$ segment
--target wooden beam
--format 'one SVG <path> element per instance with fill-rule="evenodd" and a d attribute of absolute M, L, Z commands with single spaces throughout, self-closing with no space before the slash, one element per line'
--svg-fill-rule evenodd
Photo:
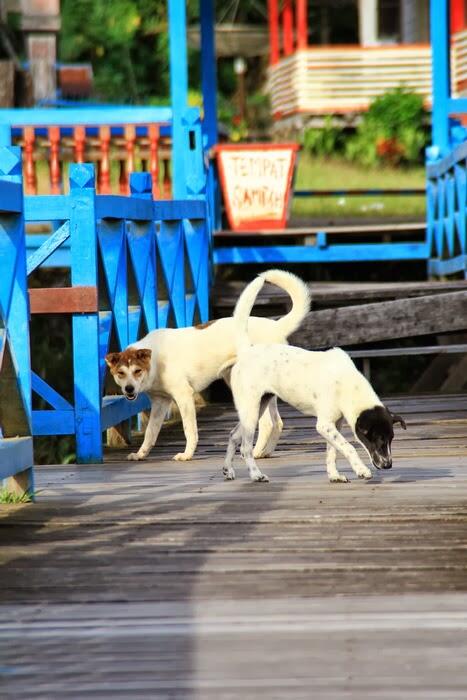
<path fill-rule="evenodd" d="M 434 334 L 467 329 L 467 291 L 451 293 L 363 305 L 321 310 L 308 314 L 298 331 L 290 337 L 291 344 L 311 349 L 333 346 L 345 346 L 391 339 Z"/>
<path fill-rule="evenodd" d="M 74 286 L 76 287 L 61 288 L 29 289 L 30 308 L 31 314 L 61 314 L 84 313 L 92 313 L 98 311 L 98 297 L 97 288 L 93 286 Z"/>
<path fill-rule="evenodd" d="M 296 0 L 296 16 L 297 38 L 297 49 L 306 49 L 308 41 L 307 7 L 307 0 Z"/>
<path fill-rule="evenodd" d="M 292 0 L 284 0 L 282 15 L 283 27 L 283 43 L 284 55 L 287 56 L 292 54 L 294 50 L 294 20 Z"/>
<path fill-rule="evenodd" d="M 464 0 L 450 0 L 450 27 L 451 33 L 455 33 L 460 31 L 465 28 L 465 5 Z"/>
<path fill-rule="evenodd" d="M 279 61 L 280 55 L 279 30 L 279 17 L 278 0 L 268 0 L 269 37 L 270 47 L 269 61 L 270 65 L 274 65 Z"/>

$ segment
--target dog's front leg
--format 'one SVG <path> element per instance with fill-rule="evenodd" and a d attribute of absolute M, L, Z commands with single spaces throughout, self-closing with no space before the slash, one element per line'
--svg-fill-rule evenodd
<path fill-rule="evenodd" d="M 328 476 L 331 483 L 348 483 L 348 480 L 346 476 L 341 474 L 337 469 L 336 463 L 337 457 L 337 451 L 335 447 L 329 442 L 327 442 L 326 463 L 326 467 Z M 341 420 L 335 423 L 337 430 L 340 430 Z"/>
<path fill-rule="evenodd" d="M 335 424 L 331 421 L 325 421 L 321 419 L 317 421 L 316 428 L 317 432 L 325 439 L 327 443 L 346 457 L 355 473 L 360 478 L 370 479 L 373 476 L 371 470 L 363 463 L 355 449 L 339 432 Z"/>
<path fill-rule="evenodd" d="M 327 442 L 326 465 L 327 472 L 330 482 L 335 483 L 341 482 L 346 484 L 348 481 L 347 477 L 339 472 L 336 465 L 337 452 L 336 448 L 332 446 L 329 442 Z"/>
<path fill-rule="evenodd" d="M 179 461 L 186 461 L 192 459 L 194 453 L 197 447 L 198 439 L 196 412 L 193 389 L 187 384 L 172 395 L 178 406 L 182 420 L 183 428 L 186 440 L 185 452 L 176 454 L 173 459 Z"/>
<path fill-rule="evenodd" d="M 254 459 L 253 454 L 254 434 L 254 430 L 251 430 L 243 428 L 241 451 L 242 456 L 245 461 L 249 471 L 250 479 L 255 482 L 268 482 L 269 480 L 268 476 L 261 472 Z"/>
<path fill-rule="evenodd" d="M 156 442 L 161 428 L 170 404 L 170 399 L 163 397 L 157 397 L 152 402 L 150 415 L 147 425 L 143 442 L 137 453 L 129 453 L 127 460 L 141 460 L 145 459 Z"/>

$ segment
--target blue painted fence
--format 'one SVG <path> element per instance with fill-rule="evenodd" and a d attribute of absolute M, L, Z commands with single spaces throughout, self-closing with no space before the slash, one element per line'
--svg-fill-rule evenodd
<path fill-rule="evenodd" d="M 211 243 L 210 236 L 211 227 L 206 194 L 206 177 L 198 113 L 193 111 L 184 118 L 184 197 L 173 201 L 154 201 L 151 192 L 151 176 L 146 173 L 133 173 L 130 177 L 131 196 L 96 195 L 94 167 L 88 164 L 70 166 L 70 186 L 68 195 L 22 197 L 21 153 L 13 147 L 1 147 L 0 174 L 9 174 L 0 181 L 0 217 L 2 351 L 4 372 L 11 372 L 5 358 L 11 350 L 19 389 L 23 391 L 33 435 L 76 435 L 78 462 L 94 462 L 102 459 L 102 431 L 126 419 L 148 406 L 146 397 L 130 403 L 120 396 L 104 396 L 106 368 L 104 357 L 108 351 L 122 349 L 154 328 L 187 326 L 208 320 Z M 29 276 L 39 267 L 52 265 L 70 267 L 71 287 L 78 293 L 85 291 L 97 300 L 95 306 L 72 314 L 72 329 L 74 400 L 70 403 L 42 378 L 30 371 L 26 271 Z M 49 226 L 51 233 L 25 236 L 24 223 Z M 31 389 L 49 405 L 46 410 L 31 410 Z M 23 301 L 23 316 L 21 320 L 15 306 L 17 293 Z M 2 464 L 6 463 L 6 443 L 2 440 Z M 24 276 L 20 287 L 14 276 Z M 25 263 L 26 240 L 29 254 Z M 22 461 L 17 453 L 14 464 Z M 12 172 L 17 182 L 11 182 Z"/>
<path fill-rule="evenodd" d="M 99 296 L 99 309 L 86 313 L 76 313 L 72 316 L 74 383 L 74 401 L 73 405 L 57 393 L 54 388 L 32 373 L 32 389 L 52 408 L 32 412 L 34 435 L 76 434 L 77 458 L 79 462 L 94 462 L 102 459 L 102 431 L 147 407 L 147 399 L 143 397 L 131 403 L 120 396 L 104 397 L 105 355 L 109 350 L 119 350 L 143 336 L 149 330 L 171 326 L 183 326 L 208 320 L 210 234 L 206 198 L 171 201 L 153 201 L 151 193 L 151 179 L 148 173 L 133 173 L 130 178 L 131 196 L 96 195 L 94 167 L 87 164 L 70 167 L 70 195 L 26 197 L 25 202 L 25 221 L 30 222 L 53 221 L 54 230 L 28 258 L 28 275 L 53 256 L 71 267 L 71 283 L 73 287 L 95 288 Z"/>
<path fill-rule="evenodd" d="M 31 421 L 31 385 L 29 343 L 29 315 L 26 270 L 26 257 L 21 176 L 21 155 L 18 148 L 0 148 L 0 479 L 10 491 L 20 494 L 33 492 L 33 457 Z"/>
<path fill-rule="evenodd" d="M 451 154 L 441 159 L 427 160 L 427 235 L 429 250 L 429 274 L 438 276 L 447 275 L 467 272 L 466 228 L 467 180 L 467 141 L 452 149 Z M 428 155 L 433 152 L 429 150 Z M 438 151 L 434 152 L 436 156 Z"/>

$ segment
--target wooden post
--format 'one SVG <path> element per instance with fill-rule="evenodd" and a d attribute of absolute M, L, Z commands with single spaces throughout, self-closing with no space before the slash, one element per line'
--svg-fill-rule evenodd
<path fill-rule="evenodd" d="M 296 0 L 296 15 L 297 37 L 297 49 L 306 49 L 308 44 L 308 34 L 307 11 L 307 0 Z"/>
<path fill-rule="evenodd" d="M 151 124 L 148 128 L 149 146 L 149 170 L 152 180 L 152 190 L 154 198 L 159 198 L 160 194 L 159 179 L 159 156 L 158 152 L 159 146 L 159 137 L 160 131 L 159 126 L 155 124 Z"/>
<path fill-rule="evenodd" d="M 465 27 L 465 0 L 450 0 L 450 29 L 451 33 L 462 31 Z"/>
<path fill-rule="evenodd" d="M 358 10 L 359 16 L 359 41 L 361 46 L 375 46 L 378 42 L 378 4 L 377 0 L 359 0 Z"/>
<path fill-rule="evenodd" d="M 33 458 L 31 433 L 32 398 L 31 369 L 29 339 L 29 304 L 27 290 L 25 232 L 24 228 L 21 150 L 17 147 L 0 147 L 0 177 L 5 186 L 0 193 L 0 210 L 5 210 L 0 215 L 0 257 L 1 263 L 0 286 L 0 325 L 7 330 L 1 334 L 0 371 L 0 481 L 5 478 L 5 486 L 9 492 L 20 494 L 33 492 Z M 1 204 L 1 197 L 5 197 L 5 205 Z"/>
<path fill-rule="evenodd" d="M 35 133 L 34 127 L 26 127 L 23 129 L 24 151 L 24 162 L 25 184 L 26 194 L 33 195 L 37 194 L 37 184 L 36 165 L 34 157 Z"/>
<path fill-rule="evenodd" d="M 99 176 L 99 190 L 100 194 L 111 194 L 110 171 L 110 145 L 111 135 L 109 126 L 103 126 L 99 128 L 100 163 Z"/>
<path fill-rule="evenodd" d="M 168 0 L 169 26 L 170 68 L 171 104 L 173 113 L 172 126 L 172 185 L 173 197 L 177 199 L 186 198 L 185 171 L 185 152 L 187 145 L 184 140 L 184 131 L 182 123 L 182 118 L 187 106 L 188 85 L 187 66 L 186 15 L 185 1 L 179 0 Z"/>
<path fill-rule="evenodd" d="M 98 313 L 88 313 L 74 314 L 72 321 L 73 343 L 74 395 L 76 446 L 77 462 L 82 463 L 102 462 L 101 399 L 99 369 L 99 328 Z M 96 217 L 95 206 L 95 173 L 94 166 L 90 164 L 70 164 L 70 203 L 71 281 L 73 286 L 98 286 Z"/>
<path fill-rule="evenodd" d="M 284 55 L 287 56 L 292 54 L 294 50 L 294 26 L 293 7 L 292 0 L 284 0 L 282 15 L 283 25 L 283 41 Z"/>
<path fill-rule="evenodd" d="M 73 131 L 74 145 L 73 143 L 74 153 L 74 159 L 76 163 L 83 163 L 85 159 L 85 147 L 86 135 L 84 126 L 76 126 Z"/>
<path fill-rule="evenodd" d="M 269 39 L 270 44 L 269 61 L 270 65 L 274 65 L 279 61 L 280 55 L 280 43 L 279 38 L 280 34 L 279 27 L 279 15 L 278 0 L 268 0 Z"/>
<path fill-rule="evenodd" d="M 60 156 L 60 127 L 56 126 L 53 126 L 48 128 L 48 133 L 50 145 L 50 158 L 49 162 L 51 194 L 61 194 L 61 179 Z"/>

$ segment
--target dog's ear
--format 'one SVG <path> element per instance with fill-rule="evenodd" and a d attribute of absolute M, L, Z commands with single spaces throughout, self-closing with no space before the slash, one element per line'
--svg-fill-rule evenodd
<path fill-rule="evenodd" d="M 113 353 L 109 353 L 105 356 L 105 360 L 107 364 L 111 369 L 115 367 L 118 363 L 120 359 L 121 353 L 119 352 L 111 352 Z"/>
<path fill-rule="evenodd" d="M 150 349 L 139 349 L 141 350 L 137 350 L 136 355 L 137 360 L 144 362 L 149 362 L 151 358 L 152 354 L 152 350 Z"/>
<path fill-rule="evenodd" d="M 404 420 L 399 414 L 395 414 L 391 413 L 390 415 L 391 415 L 393 425 L 397 423 L 399 423 L 404 430 L 408 429 Z"/>

